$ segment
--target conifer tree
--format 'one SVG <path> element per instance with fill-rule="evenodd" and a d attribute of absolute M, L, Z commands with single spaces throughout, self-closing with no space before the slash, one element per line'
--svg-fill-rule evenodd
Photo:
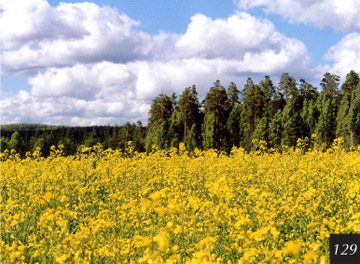
<path fill-rule="evenodd" d="M 296 86 L 296 83 L 294 78 L 292 77 L 287 73 L 283 73 L 278 86 L 279 89 L 281 93 L 282 92 L 285 97 L 286 103 L 288 103 L 290 99 L 296 97 L 298 93 Z"/>
<path fill-rule="evenodd" d="M 325 73 L 322 80 L 320 84 L 323 89 L 323 93 L 324 91 L 326 95 L 331 96 L 332 99 L 335 99 L 339 93 L 338 89 L 340 78 L 340 77 L 334 74 L 328 72 L 326 73 Z"/>
<path fill-rule="evenodd" d="M 146 131 L 141 121 L 137 121 L 136 126 L 134 132 L 134 142 L 135 150 L 139 152 L 144 152 L 145 150 L 145 143 Z"/>
<path fill-rule="evenodd" d="M 226 146 L 227 131 L 226 127 L 226 123 L 228 116 L 229 112 L 229 108 L 228 104 L 227 95 L 225 88 L 221 85 L 218 79 L 214 84 L 214 85 L 207 94 L 203 104 L 204 104 L 204 115 L 203 132 L 203 144 L 205 149 L 214 148 L 219 150 Z"/>
<path fill-rule="evenodd" d="M 155 145 L 160 148 L 163 149 L 169 148 L 171 143 L 170 123 L 170 119 L 173 113 L 175 106 L 175 95 L 172 96 L 172 98 L 166 95 L 161 94 L 156 98 L 153 101 L 149 114 L 150 115 L 148 125 L 147 133 L 145 143 L 147 152 L 151 151 L 152 145 Z"/>
<path fill-rule="evenodd" d="M 360 81 L 359 80 L 359 75 L 353 71 L 347 74 L 345 82 L 342 86 L 342 90 L 344 94 L 341 100 L 339 108 L 337 115 L 337 120 L 336 137 L 343 137 L 347 146 L 352 146 L 358 141 L 357 138 L 359 133 L 358 130 L 358 112 L 360 107 L 359 105 L 360 103 L 358 97 L 358 89 Z"/>
<path fill-rule="evenodd" d="M 360 78 L 358 73 L 357 73 L 353 70 L 352 70 L 346 75 L 346 79 L 345 81 L 342 85 L 341 88 L 345 94 L 346 93 L 351 94 L 356 88 L 357 86 L 360 82 Z"/>
<path fill-rule="evenodd" d="M 320 94 L 317 101 L 317 106 L 319 113 L 319 117 L 318 122 L 315 129 L 315 133 L 318 135 L 320 140 L 328 146 L 332 143 L 336 136 L 336 126 L 337 128 L 336 119 L 338 106 L 340 99 L 338 88 L 339 84 L 339 76 L 326 72 L 320 84 L 324 90 Z"/>
<path fill-rule="evenodd" d="M 234 146 L 239 147 L 240 143 L 240 122 L 241 108 L 239 102 L 239 93 L 240 93 L 235 84 L 232 82 L 229 87 L 227 92 L 228 98 L 229 112 L 230 110 L 229 116 L 226 123 L 226 127 L 228 132 L 227 145 L 227 149 L 229 150 Z"/>
<path fill-rule="evenodd" d="M 300 114 L 301 107 L 300 106 L 300 98 L 298 97 L 293 97 L 286 105 L 282 112 L 282 139 L 281 141 L 282 145 L 293 146 L 297 145 L 296 144 L 297 139 L 302 137 L 302 133 L 303 123 Z"/>
<path fill-rule="evenodd" d="M 321 92 L 317 100 L 317 111 L 319 112 L 319 116 L 318 121 L 316 125 L 315 131 L 320 141 L 324 143 L 329 146 L 335 138 L 336 118 L 336 106 L 333 102 L 333 100 L 330 95 L 325 92 Z"/>
<path fill-rule="evenodd" d="M 247 149 L 249 149 L 251 145 L 252 136 L 257 126 L 257 124 L 261 119 L 263 115 L 264 110 L 265 100 L 264 93 L 258 85 L 254 84 L 251 78 L 248 78 L 243 90 L 242 89 L 241 119 L 240 132 L 241 130 L 241 145 Z"/>
<path fill-rule="evenodd" d="M 188 150 L 192 150 L 196 147 L 201 147 L 201 130 L 202 118 L 200 110 L 200 106 L 197 95 L 196 86 L 194 85 L 185 89 L 180 97 L 175 110 L 172 117 L 172 123 L 171 123 L 173 134 L 173 140 L 172 145 L 177 147 L 179 142 L 184 142 Z"/>
<path fill-rule="evenodd" d="M 271 119 L 269 123 L 269 142 L 271 147 L 278 147 L 281 145 L 282 133 L 282 113 L 281 109 L 278 109 L 276 113 Z"/>
<path fill-rule="evenodd" d="M 316 100 L 319 95 L 316 88 L 312 84 L 308 83 L 302 78 L 300 81 L 299 93 L 300 105 L 301 110 L 300 116 L 302 124 L 301 131 L 301 137 L 303 138 L 308 137 L 309 139 L 315 131 L 315 127 L 318 120 L 319 114 L 316 105 Z"/>
<path fill-rule="evenodd" d="M 119 146 L 119 140 L 120 142 L 119 133 L 119 128 L 118 126 L 114 126 L 112 132 L 111 139 L 109 143 L 109 147 L 114 150 L 118 148 Z"/>
<path fill-rule="evenodd" d="M 98 133 L 97 128 L 98 127 L 94 126 L 93 125 L 92 130 L 86 138 L 84 143 L 85 143 L 86 146 L 91 147 L 95 145 L 99 142 L 100 142 L 99 136 Z"/>
<path fill-rule="evenodd" d="M 252 137 L 259 140 L 264 140 L 269 143 L 269 127 L 271 119 L 275 114 L 280 106 L 277 101 L 278 99 L 275 88 L 269 76 L 265 76 L 265 80 L 260 81 L 259 86 L 261 93 L 262 97 L 260 98 L 262 111 L 262 116 L 254 130 Z"/>

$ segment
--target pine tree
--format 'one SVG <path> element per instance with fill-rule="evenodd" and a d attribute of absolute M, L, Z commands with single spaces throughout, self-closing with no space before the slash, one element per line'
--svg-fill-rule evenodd
<path fill-rule="evenodd" d="M 328 94 L 325 92 L 321 92 L 317 100 L 317 108 L 319 115 L 318 121 L 316 125 L 315 131 L 320 141 L 324 143 L 329 146 L 335 138 L 336 124 L 336 106 L 333 102 L 333 99 L 330 94 Z"/>
<path fill-rule="evenodd" d="M 299 97 L 293 97 L 286 105 L 282 112 L 282 145 L 292 146 L 296 146 L 297 139 L 302 137 L 302 132 L 303 124 L 302 119 L 300 115 L 300 109 L 301 109 Z"/>
<path fill-rule="evenodd" d="M 130 124 L 130 122 L 127 122 L 125 125 L 120 128 L 119 139 L 119 143 L 120 149 L 121 149 L 125 152 L 127 151 L 128 147 L 128 142 L 133 140 L 133 135 L 134 125 Z"/>
<path fill-rule="evenodd" d="M 103 148 L 106 149 L 110 148 L 111 134 L 111 129 L 110 125 L 107 125 L 104 132 L 104 138 L 102 142 Z"/>
<path fill-rule="evenodd" d="M 227 146 L 227 150 L 229 150 L 234 146 L 239 147 L 240 143 L 240 126 L 241 108 L 239 102 L 239 91 L 234 83 L 231 83 L 229 87 L 227 92 L 228 98 L 229 112 L 230 110 L 229 116 L 226 123 L 226 127 L 228 132 L 228 136 L 226 144 Z"/>
<path fill-rule="evenodd" d="M 269 142 L 271 147 L 280 147 L 281 143 L 282 135 L 282 113 L 281 109 L 278 109 L 278 110 L 274 116 L 271 119 L 269 123 Z"/>
<path fill-rule="evenodd" d="M 143 125 L 141 121 L 137 121 L 134 133 L 134 142 L 135 150 L 139 152 L 144 152 L 145 150 L 145 144 L 146 130 L 143 126 Z"/>
<path fill-rule="evenodd" d="M 275 114 L 279 108 L 278 99 L 277 95 L 276 90 L 269 76 L 265 76 L 265 80 L 264 80 L 259 83 L 259 87 L 263 95 L 261 99 L 262 111 L 262 116 L 255 129 L 253 133 L 252 138 L 260 140 L 264 140 L 269 143 L 270 139 L 269 132 L 269 127 L 271 119 Z"/>
<path fill-rule="evenodd" d="M 351 134 L 350 132 L 351 140 L 351 145 L 359 145 L 360 143 L 360 83 L 359 83 L 356 88 L 356 89 L 352 91 L 352 96 L 351 106 L 349 112 L 350 117 L 351 119 L 350 128 Z"/>
<path fill-rule="evenodd" d="M 360 82 L 360 78 L 358 73 L 357 73 L 353 70 L 352 70 L 346 75 L 346 79 L 341 88 L 344 92 L 350 94 L 355 90 L 357 86 Z"/>
<path fill-rule="evenodd" d="M 147 133 L 145 143 L 147 152 L 151 151 L 152 145 L 155 145 L 160 148 L 163 149 L 169 148 L 171 144 L 170 121 L 172 115 L 175 108 L 175 94 L 170 98 L 169 96 L 161 94 L 156 98 L 153 101 L 151 108 L 149 112 L 149 119 Z"/>
<path fill-rule="evenodd" d="M 113 126 L 112 135 L 109 143 L 109 147 L 114 150 L 118 148 L 119 148 L 119 140 L 120 142 L 119 133 L 119 128 L 120 127 L 116 126 L 114 128 Z"/>
<path fill-rule="evenodd" d="M 360 84 L 359 82 L 355 88 L 349 88 L 350 86 L 348 84 L 347 88 L 343 89 L 344 93 L 340 104 L 339 109 L 337 116 L 337 120 L 336 137 L 343 137 L 347 146 L 352 146 L 360 142 L 359 138 L 360 134 L 360 113 L 359 115 L 360 107 Z M 353 76 L 351 73 L 346 76 L 352 78 Z M 344 82 L 351 83 L 348 79 Z"/>
<path fill-rule="evenodd" d="M 177 147 L 180 142 L 184 142 L 187 148 L 187 149 L 191 150 L 195 147 L 201 147 L 201 130 L 202 118 L 200 110 L 200 106 L 197 95 L 196 86 L 194 85 L 191 87 L 189 87 L 184 90 L 177 104 L 177 106 L 172 116 L 172 120 L 171 125 L 173 133 L 173 138 L 172 145 Z M 192 133 L 189 132 L 192 130 Z"/>
<path fill-rule="evenodd" d="M 300 80 L 300 86 L 299 93 L 300 97 L 301 95 L 302 101 L 316 99 L 318 95 L 317 89 L 314 86 L 307 82 L 303 79 Z"/>
<path fill-rule="evenodd" d="M 333 100 L 339 93 L 338 89 L 340 77 L 334 74 L 330 74 L 328 71 L 327 73 L 325 73 L 322 80 L 320 84 L 322 86 L 323 90 L 326 94 L 327 95 L 332 97 Z"/>
<path fill-rule="evenodd" d="M 219 150 L 226 146 L 227 131 L 226 126 L 226 122 L 228 117 L 229 111 L 227 96 L 225 88 L 221 85 L 218 79 L 214 84 L 214 85 L 207 94 L 203 104 L 204 104 L 204 111 L 203 136 L 204 148 L 207 149 L 211 148 L 215 148 Z"/>
<path fill-rule="evenodd" d="M 285 97 L 286 103 L 288 103 L 290 99 L 296 97 L 298 93 L 298 91 L 296 87 L 296 82 L 294 78 L 292 77 L 287 73 L 283 73 L 278 86 L 280 91 L 283 92 L 283 93 Z"/>
<path fill-rule="evenodd" d="M 317 101 L 317 106 L 319 113 L 319 117 L 318 122 L 316 126 L 315 132 L 318 136 L 320 140 L 328 146 L 332 143 L 336 136 L 336 126 L 337 128 L 336 119 L 338 110 L 338 106 L 340 102 L 340 98 L 338 89 L 339 83 L 339 76 L 326 72 L 320 84 L 324 90 L 320 94 Z"/>
<path fill-rule="evenodd" d="M 303 137 L 307 137 L 310 138 L 312 134 L 316 133 L 315 132 L 315 128 L 318 121 L 319 116 L 319 112 L 317 107 L 316 100 L 317 96 L 313 99 L 309 99 L 305 98 L 303 102 L 303 106 L 301 110 L 301 117 L 303 121 Z"/>
<path fill-rule="evenodd" d="M 242 91 L 241 118 L 240 132 L 241 136 L 241 146 L 245 147 L 246 149 L 250 149 L 252 137 L 255 130 L 258 122 L 262 119 L 264 112 L 265 102 L 265 98 L 264 93 L 261 89 L 259 85 L 254 84 L 251 78 L 248 78 L 243 90 Z"/>

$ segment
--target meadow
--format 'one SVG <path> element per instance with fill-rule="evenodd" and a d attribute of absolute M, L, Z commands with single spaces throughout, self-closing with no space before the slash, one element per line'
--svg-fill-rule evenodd
<path fill-rule="evenodd" d="M 329 263 L 329 234 L 334 233 L 360 233 L 360 148 L 345 151 L 341 146 L 341 140 L 336 140 L 333 146 L 325 152 L 315 148 L 305 152 L 301 147 L 301 140 L 296 149 L 283 149 L 282 153 L 260 147 L 249 153 L 240 148 L 234 148 L 229 155 L 212 150 L 187 152 L 183 146 L 166 151 L 154 149 L 151 154 L 105 150 L 98 146 L 83 149 L 79 155 L 65 157 L 61 155 L 61 149 L 52 148 L 50 157 L 42 158 L 38 152 L 29 154 L 22 160 L 16 153 L 2 153 L 1 175 L 1 263 L 231 263 Z"/>

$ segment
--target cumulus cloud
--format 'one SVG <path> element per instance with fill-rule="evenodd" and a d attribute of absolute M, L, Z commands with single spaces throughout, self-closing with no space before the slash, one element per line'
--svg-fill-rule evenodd
<path fill-rule="evenodd" d="M 350 72 L 350 70 L 354 70 L 360 73 L 360 33 L 350 33 L 334 46 L 330 48 L 328 52 L 325 56 L 325 59 L 330 60 L 334 62 L 332 69 L 331 67 L 331 72 L 337 73 L 339 75 L 343 78 L 345 78 L 346 74 Z"/>
<path fill-rule="evenodd" d="M 320 69 L 312 66 L 307 50 L 303 42 L 296 39 L 290 38 L 276 31 L 274 25 L 268 20 L 264 19 L 260 19 L 243 12 L 239 12 L 226 19 L 218 19 L 214 20 L 201 14 L 193 16 L 185 34 L 178 39 L 175 45 L 177 52 L 185 58 L 198 58 L 212 60 L 216 58 L 222 60 L 223 67 L 238 74 L 246 74 L 250 75 L 258 73 L 271 74 L 279 74 L 290 69 L 294 75 L 310 78 L 314 78 Z"/>
<path fill-rule="evenodd" d="M 1 124 L 30 122 L 33 123 L 58 124 L 73 125 L 95 125 L 122 124 L 129 121 L 134 123 L 138 120 L 145 120 L 149 109 L 149 104 L 140 100 L 132 100 L 124 96 L 120 101 L 114 101 L 102 99 L 86 100 L 70 97 L 53 97 L 41 98 L 33 96 L 26 91 L 22 90 L 15 96 L 7 96 L 3 94 L 0 109 L 2 113 L 1 119 Z"/>
<path fill-rule="evenodd" d="M 277 14 L 283 17 L 293 23 L 307 23 L 319 27 L 324 27 L 329 26 L 341 31 L 360 31 L 360 6 L 358 0 L 316 0 L 318 1 L 310 0 L 239 0 L 239 7 L 246 10 L 257 7 L 263 7 L 266 12 Z"/>
<path fill-rule="evenodd" d="M 3 11 L 0 21 L 3 26 L 19 18 L 19 25 L 9 27 L 4 34 L 2 55 L 4 72 L 30 73 L 34 75 L 27 80 L 31 87 L 31 91 L 22 91 L 15 95 L 2 96 L 1 106 L 2 116 L 1 123 L 30 122 L 82 125 L 116 123 L 140 120 L 146 122 L 152 99 L 161 93 L 170 94 L 174 92 L 180 94 L 184 88 L 196 84 L 200 98 L 204 97 L 210 86 L 219 78 L 225 86 L 234 81 L 240 87 L 249 75 L 257 81 L 265 75 L 271 75 L 276 81 L 283 72 L 288 72 L 296 78 L 305 78 L 310 81 L 315 80 L 325 71 L 322 67 L 313 67 L 305 46 L 302 42 L 279 33 L 270 21 L 257 18 L 243 12 L 238 12 L 225 19 L 212 19 L 199 13 L 192 17 L 187 29 L 183 36 L 171 33 L 148 34 L 137 29 L 139 23 L 109 7 L 103 7 L 90 3 L 62 3 L 55 7 L 50 6 L 45 0 L 28 0 L 24 6 L 15 9 L 17 0 L 3 0 L 0 7 Z M 53 27 L 47 27 L 48 23 L 52 23 Z"/>
<path fill-rule="evenodd" d="M 46 0 L 2 0 L 2 13 L 0 19 L 0 24 L 2 28 L 2 63 L 4 72 L 16 72 L 35 73 L 49 67 L 62 67 L 69 66 L 79 63 L 90 63 L 102 61 L 109 61 L 122 63 L 128 61 L 149 59 L 157 49 L 165 49 L 166 40 L 169 36 L 165 34 L 160 34 L 152 36 L 135 28 L 140 24 L 124 14 L 119 14 L 118 10 L 108 7 L 101 7 L 93 3 L 84 2 L 80 3 L 61 3 L 56 7 L 51 7 Z"/>
<path fill-rule="evenodd" d="M 290 40 L 275 31 L 274 25 L 269 20 L 260 20 L 246 13 L 242 12 L 233 15 L 226 19 L 218 19 L 214 20 L 202 14 L 197 14 L 193 16 L 186 32 L 176 43 L 176 47 L 180 54 L 185 57 L 198 57 L 211 59 L 212 58 L 221 57 L 230 59 L 234 58 L 243 59 L 246 52 L 257 53 L 264 49 L 273 49 L 280 52 L 281 46 L 281 40 Z"/>

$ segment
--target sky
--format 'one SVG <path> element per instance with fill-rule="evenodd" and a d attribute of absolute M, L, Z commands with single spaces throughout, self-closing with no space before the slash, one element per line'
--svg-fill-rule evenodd
<path fill-rule="evenodd" d="M 186 87 L 196 85 L 201 100 L 215 81 L 219 79 L 225 88 L 233 81 L 241 90 L 248 76 L 258 83 L 268 74 L 276 86 L 283 72 L 287 72 L 297 80 L 304 79 L 319 87 L 322 76 L 327 72 L 338 74 L 343 81 L 350 69 L 360 73 L 360 6 L 357 0 L 155 0 L 96 0 L 90 1 L 24 0 L 0 0 L 1 76 L 1 96 L 0 100 L 1 124 L 20 123 L 31 123 L 78 126 L 99 125 L 118 125 L 139 120 L 146 124 L 152 100 L 161 93 L 170 95 L 175 92 L 179 96 Z"/>

